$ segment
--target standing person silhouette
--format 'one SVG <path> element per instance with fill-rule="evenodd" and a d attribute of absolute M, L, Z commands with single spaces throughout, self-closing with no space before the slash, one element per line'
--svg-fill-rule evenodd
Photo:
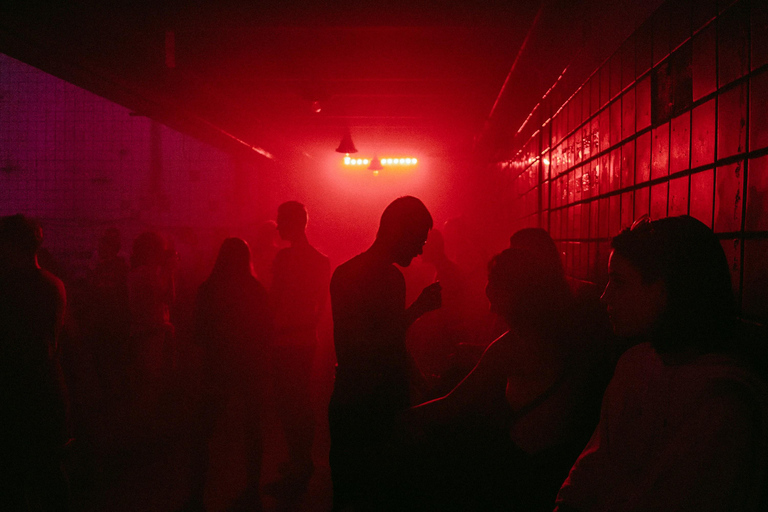
<path fill-rule="evenodd" d="M 131 389 L 138 401 L 137 406 L 143 411 L 150 414 L 156 412 L 163 389 L 162 384 L 168 381 L 166 355 L 175 335 L 175 329 L 170 320 L 170 308 L 175 299 L 175 289 L 172 269 L 167 263 L 167 247 L 165 239 L 158 233 L 151 231 L 145 231 L 134 240 L 131 257 L 131 268 L 127 280 L 130 317 L 130 335 L 129 348 L 132 361 L 129 380 Z"/>
<path fill-rule="evenodd" d="M 246 487 L 231 509 L 260 509 L 261 503 L 259 492 L 263 448 L 262 433 L 263 406 L 267 368 L 266 359 L 267 347 L 271 338 L 271 321 L 266 290 L 252 274 L 251 255 L 247 242 L 238 238 L 228 238 L 222 244 L 214 267 L 209 277 L 200 287 L 196 298 L 194 335 L 196 343 L 204 350 L 203 381 L 201 404 L 193 434 L 194 440 L 192 457 L 191 494 L 183 510 L 191 512 L 204 509 L 204 493 L 209 463 L 209 444 L 218 420 L 224 415 L 229 400 L 234 400 L 241 406 L 247 468 Z"/>
<path fill-rule="evenodd" d="M 129 265 L 120 254 L 121 243 L 119 230 L 115 228 L 108 228 L 99 239 L 96 264 L 88 276 L 88 307 L 84 309 L 86 339 L 91 352 L 95 357 L 98 375 L 101 383 L 112 396 L 119 395 L 125 386 L 125 353 L 129 334 L 130 320 L 128 297 L 128 280 Z"/>
<path fill-rule="evenodd" d="M 405 344 L 406 329 L 423 314 L 439 308 L 441 301 L 440 284 L 435 283 L 425 288 L 413 304 L 406 309 L 404 276 L 393 264 L 407 267 L 421 252 L 433 223 L 430 213 L 419 199 L 406 195 L 393 201 L 383 212 L 375 241 L 369 249 L 338 267 L 333 275 L 330 288 L 334 328 L 334 342 L 337 359 L 336 379 L 329 407 L 331 443 L 329 459 L 333 484 L 334 510 L 369 508 L 373 505 L 370 501 L 378 480 L 377 469 L 380 463 L 384 445 L 391 433 L 396 414 L 410 405 L 409 389 L 412 367 Z"/>
<path fill-rule="evenodd" d="M 3 420 L 3 433 L 0 452 L 6 473 L 0 486 L 0 509 L 19 511 L 31 510 L 50 511 L 69 511 L 69 492 L 66 476 L 62 469 L 62 460 L 68 437 L 66 390 L 60 368 L 58 338 L 64 324 L 66 296 L 62 281 L 39 266 L 37 256 L 42 240 L 42 229 L 34 220 L 20 214 L 0 218 L 0 404 Z"/>
<path fill-rule="evenodd" d="M 304 205 L 295 201 L 288 201 L 278 206 L 277 219 L 277 230 L 282 239 L 289 242 L 290 246 L 279 251 L 275 257 L 273 264 L 271 298 L 275 322 L 275 336 L 273 350 L 273 358 L 276 408 L 285 435 L 289 460 L 280 468 L 282 477 L 267 489 L 272 494 L 287 497 L 300 495 L 305 491 L 313 472 L 312 447 L 315 429 L 313 409 L 311 401 L 310 377 L 317 344 L 317 326 L 327 299 L 330 270 L 329 259 L 314 248 L 308 241 L 305 231 L 308 218 Z"/>

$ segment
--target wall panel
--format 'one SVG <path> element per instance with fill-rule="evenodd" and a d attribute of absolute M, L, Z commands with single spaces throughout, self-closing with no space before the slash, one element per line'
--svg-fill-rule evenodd
<path fill-rule="evenodd" d="M 592 74 L 582 87 L 554 111 L 562 113 L 552 120 L 554 136 L 540 144 L 551 149 L 552 161 L 550 177 L 551 203 L 540 207 L 549 211 L 547 228 L 563 250 L 570 274 L 603 284 L 610 237 L 645 213 L 654 218 L 688 213 L 711 226 L 722 240 L 744 318 L 764 323 L 768 320 L 768 130 L 768 9 L 763 2 L 743 0 L 725 4 L 712 0 L 704 2 L 668 1 Z M 583 114 L 558 125 L 556 118 L 573 111 L 572 102 Z M 504 164 L 524 170 L 529 164 L 517 156 Z M 521 141 L 512 140 L 505 154 L 520 155 Z M 516 212 L 526 219 L 539 212 L 521 207 Z M 574 214 L 579 218 L 579 229 L 573 229 Z M 589 108 L 585 107 L 585 96 L 590 96 Z"/>
<path fill-rule="evenodd" d="M 227 153 L 138 115 L 123 107 L 0 53 L 0 215 L 22 213 L 39 219 L 44 227 L 44 245 L 73 276 L 85 271 L 96 248 L 97 239 L 108 226 L 121 229 L 124 252 L 129 253 L 133 238 L 142 230 L 153 229 L 163 232 L 182 254 L 182 261 L 187 264 L 209 246 L 216 248 L 225 235 L 254 220 L 248 217 L 255 194 L 254 169 L 240 165 Z"/>

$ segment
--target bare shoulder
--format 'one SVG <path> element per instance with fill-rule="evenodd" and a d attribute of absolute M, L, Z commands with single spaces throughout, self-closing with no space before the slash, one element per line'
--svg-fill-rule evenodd
<path fill-rule="evenodd" d="M 56 295 L 60 300 L 64 300 L 66 296 L 65 286 L 62 280 L 50 272 L 44 269 L 40 269 L 40 273 L 42 278 L 42 281 L 51 295 Z"/>
<path fill-rule="evenodd" d="M 405 279 L 401 272 L 392 264 L 383 264 L 365 253 L 362 253 L 336 267 L 332 275 L 331 284 L 332 288 L 346 285 L 353 286 L 363 286 L 367 288 L 392 287 L 405 286 Z"/>

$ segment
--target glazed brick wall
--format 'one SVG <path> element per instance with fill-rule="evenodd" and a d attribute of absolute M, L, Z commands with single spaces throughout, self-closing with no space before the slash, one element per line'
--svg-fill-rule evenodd
<path fill-rule="evenodd" d="M 734 287 L 744 319 L 768 323 L 768 3 L 756 1 L 668 1 L 567 99 L 547 98 L 532 112 L 531 121 L 503 153 L 513 157 L 496 162 L 491 170 L 497 199 L 512 231 L 533 225 L 547 228 L 562 250 L 569 275 L 602 284 L 606 281 L 610 239 L 645 213 L 654 218 L 687 213 L 710 225 L 721 240 L 730 264 Z"/>

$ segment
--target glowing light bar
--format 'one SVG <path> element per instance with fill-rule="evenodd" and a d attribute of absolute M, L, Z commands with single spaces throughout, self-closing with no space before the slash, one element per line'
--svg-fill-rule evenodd
<path fill-rule="evenodd" d="M 384 157 L 379 159 L 383 166 L 393 166 L 404 167 L 413 166 L 418 163 L 418 159 L 411 157 Z M 373 158 L 353 158 L 349 156 L 344 156 L 343 162 L 345 166 L 368 166 L 371 162 Z"/>

